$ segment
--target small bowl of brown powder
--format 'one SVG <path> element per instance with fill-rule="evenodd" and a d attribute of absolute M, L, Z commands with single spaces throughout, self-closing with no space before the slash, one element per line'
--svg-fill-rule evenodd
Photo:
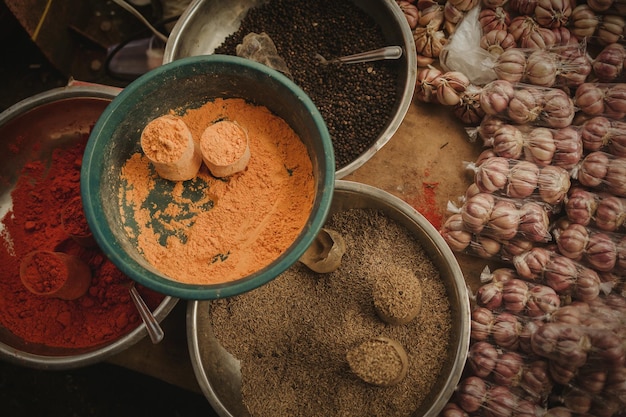
<path fill-rule="evenodd" d="M 184 58 L 152 70 L 129 85 L 112 101 L 95 125 L 86 148 L 81 177 L 85 214 L 95 239 L 114 263 L 132 279 L 160 293 L 187 299 L 209 299 L 227 297 L 249 291 L 269 282 L 298 260 L 312 242 L 327 216 L 334 187 L 334 153 L 329 132 L 320 113 L 305 93 L 284 74 L 251 60 L 225 54 Z M 221 125 L 235 126 L 243 132 L 241 141 L 221 136 Z M 178 149 L 185 148 L 194 164 L 191 170 L 184 170 L 185 154 Z M 166 175 L 173 166 L 176 174 L 184 171 L 185 176 Z M 160 123 L 148 135 L 146 131 L 163 119 L 172 123 Z M 169 125 L 178 130 L 168 132 Z"/>
<path fill-rule="evenodd" d="M 434 227 L 420 214 L 400 199 L 371 186 L 347 181 L 337 181 L 328 220 L 324 226 L 343 236 L 346 248 L 338 269 L 328 273 L 316 273 L 299 261 L 271 282 L 255 291 L 226 299 L 193 302 L 188 305 L 187 324 L 192 362 L 200 388 L 219 415 L 225 417 L 280 417 L 355 416 L 417 417 L 438 415 L 453 394 L 461 376 L 468 353 L 470 322 L 469 299 L 463 275 L 454 256 Z M 395 308 L 393 324 L 380 315 L 376 304 L 384 287 L 404 291 L 415 287 L 419 281 L 419 297 L 408 297 L 413 301 L 420 299 L 421 311 L 409 320 Z M 413 314 L 413 302 L 403 308 Z M 389 271 L 394 271 L 394 280 L 389 279 Z"/>

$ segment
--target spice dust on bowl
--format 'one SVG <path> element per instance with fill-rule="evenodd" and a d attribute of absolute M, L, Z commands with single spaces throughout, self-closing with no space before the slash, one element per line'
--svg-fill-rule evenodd
<path fill-rule="evenodd" d="M 128 293 L 128 286 L 132 281 L 108 259 L 106 255 L 94 242 L 85 219 L 80 191 L 80 175 L 83 154 L 90 131 L 100 115 L 117 93 L 117 89 L 94 86 L 70 86 L 51 90 L 23 100 L 0 114 L 0 134 L 4 139 L 0 145 L 0 288 L 0 357 L 20 365 L 45 369 L 70 369 L 98 362 L 131 346 L 145 336 L 146 330 Z M 137 289 L 160 322 L 171 310 L 178 300 L 141 286 Z"/>
<path fill-rule="evenodd" d="M 305 258 L 266 285 L 247 293 L 224 299 L 188 303 L 187 326 L 191 357 L 198 384 L 214 409 L 223 417 L 251 416 L 256 417 L 372 416 L 413 417 L 438 415 L 452 396 L 463 372 L 469 344 L 470 308 L 463 275 L 454 256 L 434 227 L 422 216 L 403 201 L 371 186 L 347 181 L 337 181 L 330 213 L 323 230 L 332 232 L 332 244 L 319 246 L 318 257 L 325 258 L 331 247 L 342 252 L 335 267 L 320 269 Z"/>
<path fill-rule="evenodd" d="M 144 75 L 125 88 L 105 111 L 94 128 L 86 150 L 82 185 L 85 213 L 95 238 L 117 265 L 137 282 L 162 293 L 182 298 L 203 299 L 226 297 L 248 291 L 269 282 L 296 261 L 311 243 L 326 217 L 334 185 L 334 155 L 328 131 L 318 111 L 303 91 L 284 75 L 264 65 L 238 57 L 213 55 L 186 58 L 162 66 Z"/>

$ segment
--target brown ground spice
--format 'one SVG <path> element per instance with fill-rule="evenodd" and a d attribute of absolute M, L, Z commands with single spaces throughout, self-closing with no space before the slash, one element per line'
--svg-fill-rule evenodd
<path fill-rule="evenodd" d="M 225 348 L 241 361 L 244 400 L 253 417 L 308 416 L 382 416 L 391 417 L 410 416 L 427 397 L 440 372 L 449 348 L 449 335 L 451 327 L 450 305 L 443 282 L 431 260 L 408 230 L 380 212 L 375 210 L 351 209 L 332 216 L 326 226 L 341 233 L 346 242 L 347 249 L 339 269 L 329 274 L 319 275 L 298 263 L 268 284 L 244 295 L 211 302 L 211 320 L 217 337 Z M 397 326 L 386 324 L 377 317 L 372 298 L 372 288 L 377 276 L 395 265 L 408 269 L 422 280 L 422 314 L 408 324 Z M 398 384 L 390 387 L 378 387 L 364 382 L 351 372 L 346 357 L 348 351 L 368 340 L 381 336 L 396 340 L 405 348 L 409 361 L 408 375 Z"/>
<path fill-rule="evenodd" d="M 220 120 L 235 121 L 248 132 L 251 157 L 245 170 L 224 179 L 216 179 L 203 165 L 195 180 L 171 182 L 158 177 L 148 159 L 138 151 L 122 167 L 123 186 L 120 191 L 121 214 L 129 236 L 137 239 L 137 244 L 145 259 L 170 278 L 183 282 L 197 284 L 210 284 L 235 280 L 255 272 L 271 263 L 291 245 L 308 220 L 315 195 L 315 183 L 311 160 L 304 144 L 287 123 L 262 106 L 255 106 L 241 99 L 217 99 L 180 116 L 190 129 L 197 144 L 208 125 Z"/>

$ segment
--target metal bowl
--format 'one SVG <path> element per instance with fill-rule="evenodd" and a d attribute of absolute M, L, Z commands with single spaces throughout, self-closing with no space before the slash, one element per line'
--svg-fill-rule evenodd
<path fill-rule="evenodd" d="M 0 114 L 0 158 L 0 210 L 0 219 L 4 217 L 11 208 L 12 204 L 11 194 L 23 166 L 28 162 L 48 155 L 58 146 L 66 146 L 77 141 L 88 134 L 100 115 L 118 93 L 120 89 L 104 86 L 72 86 L 50 90 L 28 98 L 12 106 Z M 131 332 L 105 345 L 91 348 L 57 348 L 27 342 L 13 334 L 7 329 L 0 326 L 0 359 L 29 367 L 45 369 L 69 369 L 87 365 L 101 361 L 128 348 L 147 335 L 145 327 L 142 323 Z M 166 296 L 154 312 L 158 321 L 163 320 L 179 300 Z M 20 140 L 19 153 L 12 147 L 15 140 Z M 2 228 L 0 223 L 0 236 L 2 236 Z"/>
<path fill-rule="evenodd" d="M 396 101 L 392 110 L 390 118 L 373 144 L 354 160 L 336 171 L 336 178 L 341 179 L 359 168 L 390 140 L 401 124 L 411 104 L 417 75 L 417 61 L 413 36 L 404 14 L 396 2 L 387 0 L 366 0 L 354 2 L 375 20 L 382 30 L 388 45 L 400 45 L 405 52 L 400 59 L 400 68 L 397 83 Z M 194 0 L 188 7 L 178 20 L 169 37 L 164 54 L 164 64 L 184 57 L 207 54 L 212 54 L 225 38 L 236 31 L 248 10 L 268 2 L 270 0 Z"/>
<path fill-rule="evenodd" d="M 364 208 L 378 209 L 410 230 L 425 249 L 435 264 L 446 287 L 451 307 L 451 319 L 452 323 L 450 347 L 447 356 L 441 359 L 444 365 L 436 383 L 420 408 L 413 413 L 414 417 L 437 416 L 452 395 L 461 377 L 468 351 L 470 331 L 470 312 L 469 299 L 463 275 L 456 258 L 435 228 L 417 211 L 400 199 L 384 191 L 368 185 L 347 181 L 336 181 L 335 189 L 331 209 L 331 214 L 354 208 Z M 211 327 L 210 312 L 210 302 L 202 301 L 193 301 L 188 304 L 187 315 L 187 333 L 189 350 L 196 378 L 202 391 L 212 406 L 221 417 L 245 417 L 250 415 L 242 401 L 240 363 L 229 352 L 224 349 L 216 338 Z"/>
<path fill-rule="evenodd" d="M 88 141 L 82 166 L 81 185 L 85 213 L 95 239 L 114 264 L 133 280 L 160 293 L 187 299 L 209 299 L 232 296 L 251 290 L 272 280 L 295 262 L 312 242 L 325 220 L 331 201 L 334 184 L 334 154 L 329 133 L 317 109 L 303 91 L 284 75 L 259 63 L 238 57 L 221 55 L 209 55 L 184 58 L 154 69 L 128 85 L 109 105 L 97 122 Z M 190 284 L 172 279 L 147 262 L 136 244 L 137 226 L 132 220 L 132 215 L 121 218 L 119 192 L 122 182 L 120 175 L 121 169 L 130 156 L 141 150 L 140 141 L 141 132 L 148 122 L 172 109 L 179 111 L 197 107 L 217 98 L 239 98 L 265 107 L 289 124 L 305 145 L 313 166 L 315 196 L 307 222 L 292 244 L 274 261 L 262 269 L 236 280 L 217 284 Z"/>

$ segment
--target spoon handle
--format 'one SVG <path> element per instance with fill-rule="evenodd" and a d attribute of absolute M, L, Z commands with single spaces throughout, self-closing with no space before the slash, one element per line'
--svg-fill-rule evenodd
<path fill-rule="evenodd" d="M 135 304 L 142 319 L 145 324 L 152 343 L 157 344 L 164 338 L 164 332 L 155 317 L 147 306 L 134 285 L 130 286 L 130 294 L 132 299 Z"/>
<path fill-rule="evenodd" d="M 344 63 L 358 63 L 390 59 L 398 59 L 402 56 L 403 52 L 402 48 L 399 46 L 390 46 L 378 49 L 337 58 L 335 60 Z"/>

